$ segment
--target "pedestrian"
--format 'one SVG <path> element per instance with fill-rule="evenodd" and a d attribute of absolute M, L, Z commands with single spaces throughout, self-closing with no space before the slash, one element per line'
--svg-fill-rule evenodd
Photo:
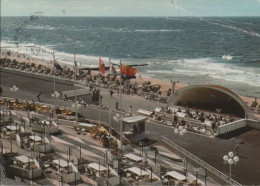
<path fill-rule="evenodd" d="M 110 95 L 112 99 L 112 97 L 114 92 L 112 91 L 114 90 L 110 90 Z"/>
<path fill-rule="evenodd" d="M 236 144 L 235 149 L 236 154 L 238 157 L 238 153 L 239 149 L 238 144 Z"/>
<path fill-rule="evenodd" d="M 101 94 L 100 96 L 100 106 L 102 106 L 102 98 L 103 98 Z"/>
<path fill-rule="evenodd" d="M 129 115 L 132 116 L 132 106 L 130 106 L 129 109 Z"/>
<path fill-rule="evenodd" d="M 115 106 L 116 110 L 118 110 L 119 104 L 118 100 L 115 100 Z"/>
<path fill-rule="evenodd" d="M 39 91 L 37 95 L 37 98 L 40 103 L 40 100 L 41 92 Z"/>

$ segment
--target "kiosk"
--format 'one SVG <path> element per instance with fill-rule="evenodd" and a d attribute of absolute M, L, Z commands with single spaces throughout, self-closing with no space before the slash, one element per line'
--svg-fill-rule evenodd
<path fill-rule="evenodd" d="M 132 116 L 130 117 L 126 117 L 122 119 L 123 123 L 123 133 L 124 137 L 130 140 L 130 141 L 137 142 L 145 138 L 145 120 L 148 118 L 144 116 Z"/>

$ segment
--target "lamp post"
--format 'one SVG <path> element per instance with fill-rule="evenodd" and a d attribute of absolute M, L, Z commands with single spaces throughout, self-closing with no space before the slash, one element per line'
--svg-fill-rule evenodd
<path fill-rule="evenodd" d="M 59 98 L 60 97 L 60 93 L 56 91 L 50 95 L 54 98 Z"/>
<path fill-rule="evenodd" d="M 15 86 L 17 85 L 14 85 L 9 89 L 13 92 L 16 92 L 20 89 L 19 88 Z"/>
<path fill-rule="evenodd" d="M 176 128 L 174 131 L 175 134 L 179 134 L 181 136 L 180 145 L 181 148 L 182 144 L 182 137 L 187 131 L 183 126 L 179 126 L 179 128 Z"/>
<path fill-rule="evenodd" d="M 232 164 L 233 166 L 233 164 L 237 165 L 235 164 L 239 161 L 239 157 L 238 156 L 234 156 L 234 153 L 233 152 L 229 152 L 228 155 L 224 155 L 223 158 L 225 164 L 227 164 L 228 162 L 230 170 L 229 171 L 229 178 L 231 179 Z"/>
<path fill-rule="evenodd" d="M 218 122 L 217 126 L 221 125 L 220 124 L 220 116 L 219 115 L 221 111 L 221 109 L 216 109 L 216 112 L 219 114 L 217 116 Z"/>
<path fill-rule="evenodd" d="M 73 103 L 72 105 L 73 109 L 74 107 L 76 112 L 76 117 L 75 122 L 77 127 L 78 117 L 78 110 L 81 106 L 80 103 L 79 105 L 77 100 L 74 105 Z"/>
<path fill-rule="evenodd" d="M 140 150 L 140 156 L 144 155 L 143 154 L 143 143 L 141 142 L 139 142 Z"/>

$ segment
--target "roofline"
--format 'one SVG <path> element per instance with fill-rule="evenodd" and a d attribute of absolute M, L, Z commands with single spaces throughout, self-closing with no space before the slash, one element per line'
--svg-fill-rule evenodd
<path fill-rule="evenodd" d="M 232 91 L 226 88 L 219 85 L 192 85 L 185 87 L 176 91 L 175 93 L 171 95 L 167 104 L 167 108 L 168 107 L 174 103 L 174 100 L 178 95 L 187 90 L 195 88 L 207 88 L 217 90 L 222 92 L 226 94 L 231 97 L 241 105 L 245 112 L 245 116 L 248 118 L 252 118 L 253 116 L 253 114 L 249 106 L 236 94 Z"/>

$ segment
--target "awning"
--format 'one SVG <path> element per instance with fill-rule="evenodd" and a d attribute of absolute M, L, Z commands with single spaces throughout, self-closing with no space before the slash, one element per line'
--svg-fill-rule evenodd
<path fill-rule="evenodd" d="M 97 171 L 100 171 L 98 170 L 103 171 L 107 170 L 107 168 L 103 166 L 98 164 L 99 163 L 90 163 L 92 164 L 88 164 L 88 168 L 89 167 Z"/>
<path fill-rule="evenodd" d="M 157 112 L 161 112 L 162 109 L 158 107 L 156 107 L 154 111 Z"/>
<path fill-rule="evenodd" d="M 14 131 L 14 130 L 18 130 L 19 128 L 19 124 L 17 127 L 12 125 L 6 126 L 7 129 Z"/>
<path fill-rule="evenodd" d="M 29 138 L 34 141 L 36 142 L 40 142 L 41 141 L 41 137 L 34 135 L 36 136 L 30 136 Z"/>
<path fill-rule="evenodd" d="M 25 164 L 28 163 L 30 162 L 28 161 L 32 162 L 33 160 L 26 156 L 22 155 L 20 156 L 18 156 L 13 159 L 15 159 L 19 161 L 20 161 Z"/>
<path fill-rule="evenodd" d="M 148 118 L 144 116 L 133 116 L 131 117 L 126 117 L 122 119 L 124 121 L 122 122 L 129 123 L 133 123 L 145 120 Z"/>
<path fill-rule="evenodd" d="M 87 123 L 79 123 L 78 126 L 81 127 L 88 127 L 86 128 L 96 127 L 96 125 Z"/>
<path fill-rule="evenodd" d="M 132 168 L 125 169 L 125 171 L 129 171 L 139 176 L 149 175 L 149 173 L 145 171 L 140 169 L 141 168 L 136 167 L 132 167 Z"/>
<path fill-rule="evenodd" d="M 152 114 L 152 112 L 147 110 L 142 109 L 138 109 L 137 112 L 137 113 L 147 116 L 151 116 Z"/>
<path fill-rule="evenodd" d="M 58 160 L 53 160 L 53 164 L 54 163 L 58 165 L 63 168 L 68 167 L 68 161 L 66 161 L 62 159 L 56 159 Z M 69 162 L 69 166 L 70 165 L 73 163 Z"/>
<path fill-rule="evenodd" d="M 124 155 L 124 157 L 128 158 L 135 161 L 142 161 L 143 159 L 143 158 L 138 156 L 131 153 Z"/>
<path fill-rule="evenodd" d="M 172 172 L 168 172 L 166 175 L 170 176 L 180 181 L 181 181 L 185 180 L 185 176 L 175 171 L 170 171 Z"/>

